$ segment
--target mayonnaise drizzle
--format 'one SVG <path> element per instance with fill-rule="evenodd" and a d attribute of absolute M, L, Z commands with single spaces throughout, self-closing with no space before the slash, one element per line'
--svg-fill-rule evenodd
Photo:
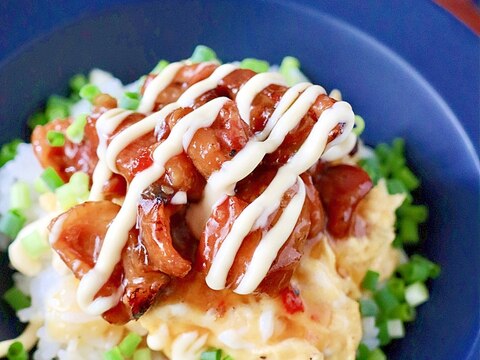
<path fill-rule="evenodd" d="M 106 181 L 110 179 L 112 172 L 108 167 L 106 163 L 107 139 L 128 116 L 133 113 L 132 111 L 115 108 L 106 112 L 97 120 L 96 127 L 99 139 L 99 144 L 97 150 L 97 155 L 99 160 L 94 170 L 93 176 L 92 178 L 93 182 L 89 197 L 89 200 L 94 201 L 102 200 L 103 196 L 102 191 Z"/>
<path fill-rule="evenodd" d="M 138 108 L 138 112 L 145 113 L 149 113 L 153 110 L 157 96 L 171 83 L 177 73 L 184 65 L 182 62 L 175 62 L 177 63 L 172 63 L 166 66 L 160 74 L 154 78 L 146 89 L 143 95 Z"/>
<path fill-rule="evenodd" d="M 199 237 L 210 214 L 213 206 L 218 200 L 226 195 L 233 195 L 236 183 L 245 178 L 258 166 L 266 154 L 273 152 L 280 146 L 289 132 L 295 128 L 312 105 L 318 96 L 326 92 L 321 86 L 310 85 L 296 100 L 289 108 L 284 107 L 285 112 L 282 114 L 278 114 L 279 118 L 276 125 L 272 129 L 267 139 L 263 141 L 259 141 L 255 138 L 250 140 L 242 150 L 238 152 L 232 160 L 224 162 L 220 170 L 212 174 L 208 180 L 204 191 L 203 198 L 200 204 L 191 206 L 191 212 L 187 219 L 195 235 Z M 279 203 L 284 192 L 276 195 L 276 200 L 271 203 Z"/>
<path fill-rule="evenodd" d="M 183 152 L 183 136 L 190 131 L 196 131 L 201 128 L 211 126 L 221 109 L 229 99 L 223 97 L 212 100 L 179 120 L 173 128 L 168 138 L 157 147 L 153 153 L 153 165 L 136 175 L 131 182 L 123 204 L 119 212 L 110 225 L 94 268 L 85 275 L 80 282 L 77 294 L 77 301 L 83 310 L 91 314 L 100 314 L 112 308 L 119 300 L 119 293 L 106 297 L 99 297 L 94 300 L 95 295 L 107 281 L 112 273 L 115 266 L 120 260 L 122 250 L 126 243 L 130 229 L 136 224 L 136 218 L 137 204 L 143 191 L 165 173 L 164 165 L 170 158 Z M 160 111 L 168 115 L 169 109 L 164 108 Z"/>
<path fill-rule="evenodd" d="M 342 145 L 353 127 L 354 117 L 350 104 L 339 102 L 323 112 L 309 135 L 296 154 L 281 168 L 262 194 L 244 209 L 235 222 L 214 258 L 206 282 L 213 289 L 224 289 L 228 273 L 245 236 L 278 208 L 281 200 L 287 190 L 297 183 L 298 190 L 283 211 L 279 221 L 267 232 L 255 252 L 245 275 L 235 291 L 241 294 L 251 293 L 258 286 L 267 273 L 278 252 L 293 231 L 305 201 L 305 185 L 299 176 L 314 164 L 326 150 Z M 121 209 L 110 225 L 94 268 L 80 281 L 77 297 L 78 302 L 84 311 L 94 314 L 100 314 L 111 308 L 118 302 L 120 294 L 94 299 L 95 295 L 108 279 L 120 257 L 128 237 L 129 230 L 135 225 L 137 204 L 143 191 L 164 174 L 166 162 L 187 149 L 197 129 L 212 125 L 228 98 L 221 97 L 210 101 L 180 119 L 172 129 L 169 135 L 153 152 L 153 165 L 136 175 L 131 182 Z M 256 134 L 233 159 L 224 163 L 219 171 L 212 174 L 208 180 L 201 203 L 190 207 L 188 220 L 195 234 L 199 237 L 214 206 L 224 200 L 226 196 L 233 195 L 236 183 L 245 178 L 258 166 L 266 154 L 274 152 L 282 143 L 289 132 L 297 126 L 320 94 L 326 94 L 322 87 L 308 83 L 300 83 L 287 90 L 269 119 L 264 130 Z M 150 115 L 157 97 L 171 82 L 184 63 L 171 63 L 148 86 L 138 109 L 149 116 L 118 133 L 106 147 L 106 140 L 131 112 L 114 108 L 103 115 L 96 126 L 100 136 L 99 163 L 94 173 L 91 199 L 100 199 L 103 183 L 117 170 L 116 161 L 119 153 L 136 139 L 159 127 L 170 113 L 179 108 L 192 106 L 197 98 L 218 86 L 219 82 L 238 67 L 232 64 L 220 65 L 210 76 L 187 89 L 177 101 Z M 249 124 L 252 103 L 257 95 L 270 84 L 285 85 L 282 77 L 276 73 L 255 74 L 237 93 L 236 104 L 242 119 Z M 340 123 L 344 124 L 344 132 L 327 146 L 328 134 Z M 185 195 L 179 193 L 175 202 L 183 203 Z"/>
<path fill-rule="evenodd" d="M 255 250 L 250 263 L 244 276 L 235 291 L 237 294 L 248 294 L 254 291 L 258 286 L 263 278 L 266 276 L 280 249 L 288 238 L 294 229 L 303 207 L 306 194 L 305 186 L 302 180 L 298 178 L 299 191 L 291 200 L 275 224 L 263 237 L 257 248 Z"/>
<path fill-rule="evenodd" d="M 253 77 L 246 83 L 242 86 L 238 92 L 236 99 L 237 107 L 241 118 L 248 124 L 250 124 L 250 116 L 251 106 L 255 97 L 259 93 L 268 86 L 273 84 L 277 85 L 286 86 L 286 83 L 282 75 L 278 73 L 267 72 L 258 74 Z"/>

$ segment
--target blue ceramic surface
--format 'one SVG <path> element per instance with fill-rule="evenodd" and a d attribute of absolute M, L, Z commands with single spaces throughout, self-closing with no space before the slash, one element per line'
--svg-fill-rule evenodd
<path fill-rule="evenodd" d="M 480 299 L 480 206 L 479 202 L 480 92 L 479 39 L 447 13 L 429 1 L 283 1 L 168 1 L 154 2 L 104 1 L 92 4 L 77 0 L 73 1 L 0 1 L 0 142 L 25 134 L 24 120 L 50 93 L 66 91 L 68 77 L 79 72 L 86 72 L 94 66 L 109 70 L 128 83 L 152 68 L 161 57 L 170 60 L 188 57 L 195 45 L 200 43 L 212 46 L 224 61 L 252 57 L 263 58 L 275 63 L 287 54 L 300 58 L 305 74 L 327 88 L 338 87 L 357 112 L 367 120 L 366 141 L 371 144 L 401 136 L 406 138 L 409 162 L 422 179 L 420 199 L 428 204 L 431 214 L 421 251 L 442 265 L 443 275 L 431 285 L 431 301 L 419 308 L 417 321 L 407 328 L 407 338 L 394 343 L 388 350 L 390 359 L 479 359 Z M 8 310 L 0 313 L 0 338 L 6 338 L 18 331 Z M 3 275 L 0 291 L 7 286 L 8 272 L 4 263 L 0 263 Z"/>

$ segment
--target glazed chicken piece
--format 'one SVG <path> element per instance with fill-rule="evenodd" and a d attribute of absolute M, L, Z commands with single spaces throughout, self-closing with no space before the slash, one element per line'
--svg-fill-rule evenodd
<path fill-rule="evenodd" d="M 185 212 L 189 204 L 200 200 L 207 179 L 241 151 L 256 132 L 262 131 L 282 96 L 288 88 L 272 84 L 259 93 L 252 103 L 250 127 L 241 118 L 234 101 L 239 90 L 255 73 L 249 70 L 235 70 L 219 82 L 218 87 L 197 98 L 191 107 L 180 107 L 168 115 L 161 126 L 132 142 L 120 152 L 116 160 L 118 174 L 128 185 L 137 174 L 153 164 L 152 153 L 169 136 L 172 127 L 186 115 L 216 97 L 229 97 L 211 127 L 199 129 L 194 135 L 186 151 L 173 157 L 165 165 L 164 175 L 144 191 L 138 205 L 136 227 L 130 230 L 129 239 L 122 253 L 122 259 L 117 265 L 113 275 L 96 296 L 111 295 L 115 288 L 123 289 L 123 295 L 117 306 L 102 315 L 111 323 L 122 323 L 137 318 L 150 306 L 172 278 L 183 278 L 194 268 L 192 263 L 196 259 L 198 266 L 205 273 L 238 214 L 259 195 L 275 175 L 280 166 L 286 163 L 299 148 L 323 112 L 334 104 L 334 100 L 320 94 L 298 126 L 288 133 L 283 144 L 272 154 L 267 154 L 261 165 L 249 176 L 237 184 L 236 195 L 228 197 L 214 208 L 201 239 L 194 239 L 185 224 Z M 51 228 L 60 227 L 53 247 L 79 279 L 94 265 L 109 223 L 118 211 L 118 206 L 108 202 L 91 202 L 74 207 L 51 223 Z M 279 252 L 266 277 L 256 291 L 274 295 L 286 287 L 303 253 L 304 242 L 324 230 L 325 216 L 317 189 L 323 192 L 315 173 L 303 173 L 301 177 L 306 187 L 307 196 L 302 211 L 294 230 Z M 253 253 L 266 231 L 275 225 L 283 210 L 299 190 L 295 184 L 284 194 L 280 206 L 268 219 L 265 227 L 251 231 L 245 239 L 236 257 L 227 280 L 229 288 L 237 285 L 245 272 Z M 186 65 L 176 74 L 174 81 L 159 94 L 155 103 L 155 111 L 174 101 L 191 85 L 209 76 L 218 66 L 213 64 Z M 49 146 L 40 140 L 49 125 L 35 130 L 36 152 L 44 165 L 53 166 L 67 178 L 73 169 L 76 157 L 68 157 L 69 144 L 54 151 L 58 154 L 45 163 L 44 155 L 53 149 L 43 149 Z M 98 160 L 95 152 L 98 140 L 96 132 L 87 133 L 83 142 L 76 147 L 76 153 L 89 160 L 87 169 L 89 174 Z M 140 121 L 146 116 L 137 112 L 127 117 L 108 139 L 107 145 L 119 132 Z M 188 197 L 188 204 L 176 205 L 170 203 L 174 193 L 184 191 Z M 341 123 L 330 132 L 328 142 L 332 141 L 344 131 Z M 77 224 L 77 234 L 72 234 L 65 224 Z M 91 130 L 98 115 L 89 118 Z M 327 199 L 327 215 L 333 212 Z M 154 81 L 154 76 L 149 76 L 146 83 Z M 81 259 L 81 266 L 76 265 L 75 259 Z M 98 212 L 106 212 L 96 220 Z"/>
<path fill-rule="evenodd" d="M 103 314 L 104 319 L 112 323 L 120 324 L 139 317 L 151 306 L 159 290 L 169 281 L 169 277 L 161 272 L 153 263 L 147 253 L 140 239 L 138 230 L 133 229 L 129 232 L 127 244 L 122 253 L 122 259 L 116 266 L 113 273 L 107 282 L 96 295 L 104 297 L 115 294 L 119 288 L 122 294 L 120 301 L 116 306 Z M 110 223 L 119 211 L 120 207 L 109 201 L 89 202 L 78 205 L 59 216 L 51 223 L 50 228 L 55 237 L 52 246 L 76 277 L 80 279 L 93 268 L 101 248 L 102 243 Z M 59 230 L 58 223 L 62 223 Z"/>

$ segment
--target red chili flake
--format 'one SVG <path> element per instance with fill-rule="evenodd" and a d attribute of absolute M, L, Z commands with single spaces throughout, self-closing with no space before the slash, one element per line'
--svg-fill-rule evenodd
<path fill-rule="evenodd" d="M 293 314 L 299 312 L 304 312 L 304 307 L 303 302 L 300 296 L 300 293 L 298 289 L 294 289 L 290 286 L 283 289 L 280 293 L 282 300 L 284 306 L 288 314 Z"/>

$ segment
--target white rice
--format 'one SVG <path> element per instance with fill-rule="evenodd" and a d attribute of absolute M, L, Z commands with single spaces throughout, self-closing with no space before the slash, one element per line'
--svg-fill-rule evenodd
<path fill-rule="evenodd" d="M 38 195 L 33 188 L 33 182 L 41 174 L 43 170 L 34 155 L 32 147 L 30 144 L 19 144 L 17 150 L 17 154 L 14 160 L 7 162 L 0 170 L 0 216 L 3 216 L 10 208 L 10 191 L 13 184 L 18 181 L 24 181 L 30 185 L 30 191 L 33 206 L 26 214 L 29 223 L 30 222 L 40 217 L 44 212 L 38 205 Z M 4 235 L 0 234 L 0 250 L 4 251 L 8 245 L 8 240 Z"/>
<path fill-rule="evenodd" d="M 43 170 L 35 156 L 31 144 L 19 144 L 16 157 L 0 168 L 0 216 L 4 215 L 10 208 L 10 188 L 16 181 L 23 181 L 30 185 L 30 190 L 32 201 L 32 206 L 27 212 L 27 224 L 45 215 L 45 211 L 39 205 L 39 194 L 34 190 L 33 183 L 41 174 Z M 30 295 L 32 300 L 31 307 L 18 311 L 17 315 L 21 322 L 28 322 L 34 320 L 44 320 L 51 310 L 48 306 L 48 301 L 59 289 L 66 280 L 72 282 L 73 276 L 62 274 L 52 266 L 48 256 L 47 265 L 36 277 L 28 277 L 16 272 L 13 277 L 14 283 L 25 294 Z M 72 339 L 61 343 L 51 338 L 45 326 L 38 331 L 39 341 L 34 356 L 34 360 L 49 360 L 55 358 L 68 360 L 101 359 L 104 352 L 117 344 L 121 339 L 114 335 L 103 338 L 88 338 L 88 345 L 81 339 Z M 104 71 L 95 69 L 90 72 L 89 81 L 98 86 L 102 92 L 107 93 L 119 99 L 125 91 L 138 91 L 139 81 L 135 82 L 124 87 L 119 79 Z M 68 323 L 77 324 L 88 320 L 89 316 L 78 312 L 68 312 L 62 315 L 62 320 Z M 90 112 L 90 103 L 85 100 L 81 100 L 71 107 L 71 116 Z M 9 239 L 0 234 L 0 250 L 6 250 L 9 244 Z M 68 301 L 75 301 L 74 297 Z"/>

